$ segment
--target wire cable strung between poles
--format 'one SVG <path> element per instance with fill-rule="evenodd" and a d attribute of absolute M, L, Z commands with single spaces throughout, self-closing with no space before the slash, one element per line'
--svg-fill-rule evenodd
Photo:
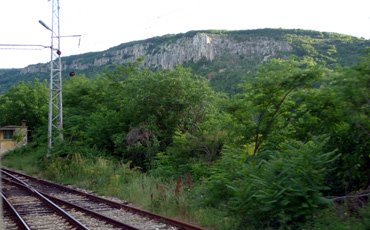
<path fill-rule="evenodd" d="M 0 47 L 0 50 L 32 50 L 30 51 L 39 50 L 43 50 L 43 48 L 4 48 Z"/>
<path fill-rule="evenodd" d="M 41 50 L 46 48 L 50 48 L 50 46 L 43 45 L 31 44 L 0 44 L 0 49 L 3 50 Z"/>
<path fill-rule="evenodd" d="M 78 46 L 80 46 L 81 39 L 81 35 L 77 35 L 61 36 L 60 31 L 60 11 L 59 0 L 51 0 L 51 14 L 52 18 L 50 27 L 41 20 L 38 21 L 44 28 L 51 32 L 51 42 L 50 46 L 26 44 L 0 44 L 0 50 L 2 46 L 7 48 L 5 49 L 16 49 L 20 50 L 24 49 L 29 50 L 35 49 L 50 48 L 50 67 L 49 90 L 48 113 L 48 150 L 47 155 L 49 156 L 51 152 L 52 146 L 55 141 L 63 141 L 63 107 L 62 98 L 63 100 L 62 91 L 62 69 L 61 54 L 60 39 L 70 37 L 75 38 L 79 38 Z M 69 76 L 75 76 L 72 71 Z"/>

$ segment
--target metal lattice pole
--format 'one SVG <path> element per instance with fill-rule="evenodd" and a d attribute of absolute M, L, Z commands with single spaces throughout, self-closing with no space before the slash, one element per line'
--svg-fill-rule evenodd
<path fill-rule="evenodd" d="M 63 140 L 63 135 L 62 131 L 63 127 L 62 85 L 62 70 L 60 44 L 60 35 L 59 12 L 59 0 L 52 0 L 52 25 L 51 29 L 47 28 L 51 31 L 51 44 L 50 48 L 51 52 L 50 71 L 49 90 L 49 104 L 48 127 L 48 152 L 50 153 L 54 142 L 57 139 Z"/>

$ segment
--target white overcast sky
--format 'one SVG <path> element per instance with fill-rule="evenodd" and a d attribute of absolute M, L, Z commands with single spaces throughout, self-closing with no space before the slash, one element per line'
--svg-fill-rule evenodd
<path fill-rule="evenodd" d="M 62 38 L 61 43 L 62 56 L 104 50 L 122 43 L 168 34 L 182 33 L 192 30 L 219 29 L 234 30 L 240 30 L 264 28 L 296 28 L 341 33 L 370 39 L 370 0 L 129 0 L 60 0 L 60 19 L 61 35 L 82 35 L 80 46 L 78 48 L 78 38 Z M 50 33 L 38 23 L 39 19 L 51 26 L 51 1 L 45 0 L 0 0 L 0 44 L 31 44 L 50 45 Z M 9 50 L 0 45 L 0 68 L 19 68 L 32 64 L 49 62 L 50 57 L 49 49 L 35 50 Z"/>

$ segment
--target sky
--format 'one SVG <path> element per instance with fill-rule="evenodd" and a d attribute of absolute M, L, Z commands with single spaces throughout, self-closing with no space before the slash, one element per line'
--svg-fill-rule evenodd
<path fill-rule="evenodd" d="M 219 29 L 226 30 L 244 30 L 266 28 L 305 29 L 327 32 L 335 32 L 370 39 L 370 0 L 130 0 L 60 0 L 60 28 L 61 36 L 81 35 L 81 40 L 76 37 L 69 37 L 61 38 L 61 47 L 62 57 L 71 55 L 104 50 L 123 43 L 169 34 L 184 33 L 193 30 Z M 50 46 L 51 38 L 51 33 L 37 22 L 41 20 L 51 27 L 52 2 L 47 0 L 2 0 L 0 4 L 0 68 L 22 68 L 31 64 L 46 63 L 50 61 L 50 49 L 30 46 L 25 50 L 3 45 L 17 44 Z"/>

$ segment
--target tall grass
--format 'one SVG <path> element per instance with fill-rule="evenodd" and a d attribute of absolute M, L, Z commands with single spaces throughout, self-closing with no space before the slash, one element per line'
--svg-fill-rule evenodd
<path fill-rule="evenodd" d="M 39 148 L 34 150 L 27 147 L 11 152 L 3 157 L 2 162 L 4 166 L 24 171 L 24 173 L 41 177 L 64 184 L 71 184 L 94 192 L 100 195 L 116 197 L 131 202 L 136 206 L 159 214 L 204 226 L 210 229 L 230 230 L 239 229 L 253 229 L 252 226 L 240 226 L 237 218 L 223 209 L 206 206 L 202 203 L 203 196 L 208 196 L 203 191 L 204 184 L 198 184 L 190 186 L 185 183 L 179 188 L 176 181 L 159 179 L 147 174 L 141 172 L 137 169 L 130 168 L 129 164 L 120 163 L 116 159 L 112 159 L 96 153 L 90 154 L 86 154 L 87 150 L 81 151 L 71 151 L 67 154 L 56 154 L 46 159 L 46 149 Z M 330 209 L 323 210 L 320 214 L 316 216 L 314 221 L 302 226 L 302 229 L 369 229 L 370 221 L 370 208 L 368 205 L 361 213 L 361 218 L 349 217 L 344 219 L 336 216 L 334 211 Z"/>
<path fill-rule="evenodd" d="M 25 172 L 31 175 L 40 176 L 42 176 L 42 169 L 40 168 L 42 160 L 42 157 L 46 155 L 46 149 L 34 149 L 29 146 L 26 146 L 13 151 L 9 152 L 2 156 L 1 161 L 2 166 L 5 166 L 11 168 L 17 169 Z"/>
<path fill-rule="evenodd" d="M 87 158 L 83 157 L 79 154 L 71 154 L 67 159 L 56 159 L 49 165 L 47 170 L 49 178 L 64 178 L 58 182 L 75 184 L 96 192 L 101 195 L 115 196 L 133 203 L 144 209 L 152 211 L 159 214 L 202 225 L 214 229 L 235 229 L 236 223 L 234 219 L 228 216 L 226 212 L 214 208 L 204 207 L 198 201 L 202 198 L 197 197 L 196 187 L 193 187 L 185 182 L 178 184 L 178 181 L 160 179 L 131 168 L 129 164 L 118 163 L 117 161 L 107 159 L 102 157 L 92 158 Z"/>
<path fill-rule="evenodd" d="M 24 171 L 26 173 L 39 176 L 60 183 L 74 185 L 94 192 L 99 195 L 116 197 L 132 203 L 136 206 L 159 214 L 189 222 L 203 224 L 204 220 L 199 222 L 195 212 L 191 211 L 190 202 L 191 204 L 190 195 L 192 191 L 186 185 L 182 185 L 178 192 L 175 191 L 177 185 L 176 181 L 172 181 L 155 178 L 134 168 L 130 168 L 129 164 L 120 163 L 116 160 L 99 155 L 89 155 L 76 151 L 66 155 L 62 154 L 57 154 L 48 158 L 45 157 L 47 151 L 40 149 L 31 151 L 27 148 L 22 148 L 12 152 L 3 157 L 3 164 L 7 167 L 13 168 Z"/>
<path fill-rule="evenodd" d="M 49 161 L 45 168 L 45 176 L 50 179 L 65 184 L 73 184 L 83 188 L 91 190 L 100 195 L 109 196 L 113 196 L 130 202 L 141 208 L 152 211 L 156 213 L 190 222 L 210 225 L 214 225 L 213 221 L 207 220 L 208 210 L 203 210 L 201 213 L 191 208 L 191 195 L 192 189 L 183 184 L 176 193 L 177 181 L 165 181 L 143 173 L 136 169 L 132 169 L 129 164 L 122 163 L 102 157 L 85 157 L 79 153 L 73 153 L 64 158 L 60 157 L 55 157 Z"/>

